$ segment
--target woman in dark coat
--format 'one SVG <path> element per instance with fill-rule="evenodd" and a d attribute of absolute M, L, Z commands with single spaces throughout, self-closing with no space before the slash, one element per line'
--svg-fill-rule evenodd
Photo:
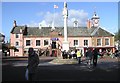
<path fill-rule="evenodd" d="M 28 67 L 27 65 L 28 71 L 28 80 L 30 81 L 34 81 L 35 80 L 35 76 L 36 72 L 39 62 L 39 58 L 37 54 L 37 52 L 36 54 L 34 50 L 31 46 L 31 48 L 29 48 L 28 53 L 29 53 L 28 60 Z"/>
<path fill-rule="evenodd" d="M 93 51 L 93 67 L 96 67 L 97 66 L 97 62 L 98 56 L 99 54 L 97 49 L 95 48 Z"/>

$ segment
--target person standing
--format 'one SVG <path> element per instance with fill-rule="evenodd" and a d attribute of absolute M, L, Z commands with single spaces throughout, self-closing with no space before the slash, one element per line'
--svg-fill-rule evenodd
<path fill-rule="evenodd" d="M 46 48 L 45 53 L 46 56 L 49 56 L 49 50 L 50 49 Z"/>
<path fill-rule="evenodd" d="M 77 50 L 77 54 L 78 64 L 82 63 L 81 62 L 81 53 L 79 49 Z"/>
<path fill-rule="evenodd" d="M 93 51 L 93 67 L 96 67 L 97 66 L 97 62 L 98 56 L 99 54 L 97 49 L 95 48 Z"/>
<path fill-rule="evenodd" d="M 44 50 L 43 52 L 41 48 L 39 48 L 37 52 L 39 57 L 42 56 L 45 52 Z"/>
<path fill-rule="evenodd" d="M 74 58 L 74 54 L 75 54 L 74 50 L 71 50 L 71 54 L 72 58 Z"/>
<path fill-rule="evenodd" d="M 28 66 L 27 64 L 28 72 L 28 80 L 30 81 L 34 81 L 35 79 L 35 75 L 37 71 L 37 69 L 39 62 L 39 55 L 38 57 L 37 52 L 36 54 L 34 50 L 31 46 L 28 51 Z"/>

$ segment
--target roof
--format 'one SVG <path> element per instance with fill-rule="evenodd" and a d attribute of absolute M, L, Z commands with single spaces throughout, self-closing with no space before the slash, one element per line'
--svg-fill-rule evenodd
<path fill-rule="evenodd" d="M 113 34 L 105 30 L 100 27 L 96 28 L 97 27 L 92 27 L 88 29 L 87 27 L 76 27 L 78 28 L 74 27 L 68 27 L 68 36 L 71 37 L 69 36 L 76 37 L 82 37 L 86 36 L 84 37 L 95 36 L 115 36 Z M 26 32 L 27 30 L 27 34 L 24 36 L 50 36 L 51 30 L 52 27 L 42 27 L 40 30 L 39 27 L 27 27 Z M 16 34 L 20 33 L 20 29 L 22 29 L 24 32 L 25 26 L 16 26 L 18 27 L 14 27 L 11 32 L 11 33 Z M 62 34 L 63 37 L 64 34 L 64 28 L 62 27 L 55 27 L 54 31 Z"/>
<path fill-rule="evenodd" d="M 16 34 L 20 34 L 20 29 L 24 30 L 25 28 L 25 26 L 15 26 L 17 27 L 13 27 L 11 31 L 11 33 Z"/>

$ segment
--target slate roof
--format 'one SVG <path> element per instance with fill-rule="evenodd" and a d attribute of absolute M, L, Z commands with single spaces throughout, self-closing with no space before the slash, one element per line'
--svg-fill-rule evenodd
<path fill-rule="evenodd" d="M 16 34 L 20 34 L 20 29 L 24 30 L 26 28 L 23 26 L 15 26 L 17 27 L 13 27 L 13 30 L 12 28 L 11 33 Z"/>
<path fill-rule="evenodd" d="M 86 27 L 77 27 L 79 28 L 73 27 L 68 27 L 68 36 L 77 37 L 82 37 L 86 36 L 84 37 L 91 36 L 108 36 L 106 37 L 111 36 L 115 36 L 113 34 L 105 30 L 100 27 L 97 29 L 96 28 L 96 27 L 89 28 L 89 29 Z M 53 27 L 42 27 L 40 30 L 39 27 L 27 27 L 27 35 L 24 36 L 50 36 L 51 28 Z M 20 33 L 20 29 L 24 30 L 25 28 L 25 26 L 16 26 L 18 27 L 14 27 L 11 32 L 11 33 L 16 34 Z M 64 28 L 62 27 L 55 27 L 55 30 L 53 31 L 55 31 L 62 34 L 63 37 L 64 33 Z"/>
<path fill-rule="evenodd" d="M 93 36 L 113 36 L 115 35 L 101 28 L 99 28 Z"/>

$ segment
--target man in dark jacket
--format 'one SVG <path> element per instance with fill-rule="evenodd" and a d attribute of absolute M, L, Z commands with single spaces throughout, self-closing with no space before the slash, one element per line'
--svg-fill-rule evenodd
<path fill-rule="evenodd" d="M 28 80 L 30 81 L 34 81 L 35 79 L 35 75 L 39 62 L 39 58 L 37 54 L 37 52 L 36 54 L 34 50 L 31 46 L 31 48 L 29 48 L 28 53 L 29 53 L 28 58 L 28 67 L 27 65 L 28 71 Z"/>

